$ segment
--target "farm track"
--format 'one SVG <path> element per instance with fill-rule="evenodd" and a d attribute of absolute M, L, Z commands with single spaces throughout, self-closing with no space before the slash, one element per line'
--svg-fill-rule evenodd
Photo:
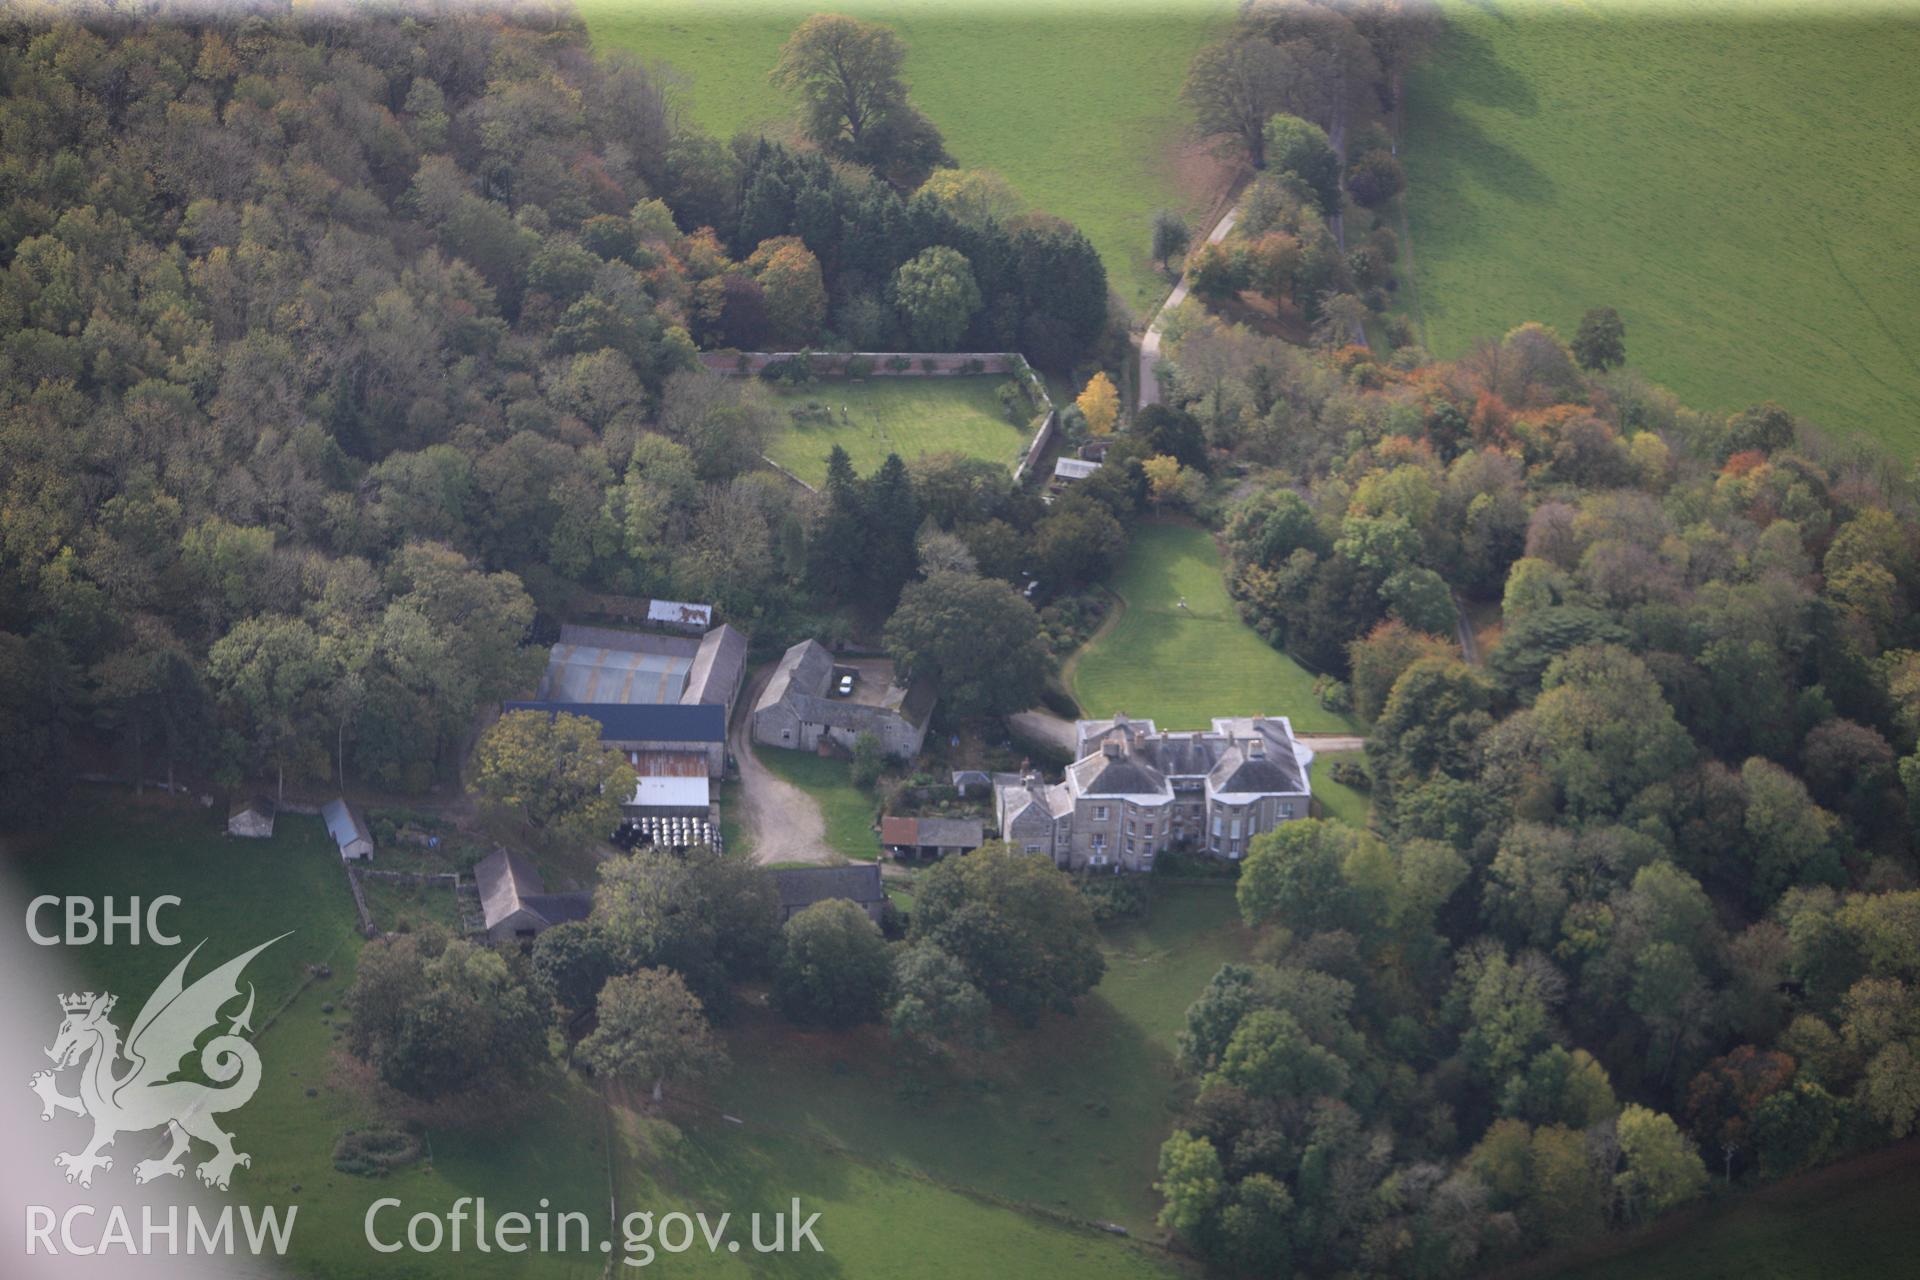
<path fill-rule="evenodd" d="M 832 864 L 843 861 L 826 843 L 824 819 L 819 804 L 802 789 L 773 774 L 756 756 L 751 739 L 752 709 L 773 672 L 772 664 L 755 674 L 741 694 L 734 722 L 729 728 L 729 749 L 734 756 L 740 773 L 739 799 L 743 826 L 751 842 L 753 860 L 760 865 L 797 862 Z"/>

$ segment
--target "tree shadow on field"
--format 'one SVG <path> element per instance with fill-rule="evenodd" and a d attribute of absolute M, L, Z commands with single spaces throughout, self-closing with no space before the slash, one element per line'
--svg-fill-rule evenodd
<path fill-rule="evenodd" d="M 1458 22 L 1448 23 L 1441 45 L 1441 59 L 1444 82 L 1456 97 L 1524 117 L 1536 115 L 1540 108 L 1539 99 L 1530 83 L 1501 60 L 1491 42 Z"/>
<path fill-rule="evenodd" d="M 1445 138 L 1450 161 L 1477 184 L 1523 203 L 1540 204 L 1553 200 L 1555 188 L 1551 179 L 1520 151 L 1504 143 L 1459 109 L 1463 103 L 1490 108 L 1522 118 L 1538 114 L 1541 104 L 1531 85 L 1500 61 L 1489 42 L 1455 24 L 1447 32 L 1439 65 L 1430 74 L 1422 108 L 1431 136 Z"/>
<path fill-rule="evenodd" d="M 1509 26 L 1513 25 L 1515 18 L 1495 0 L 1466 0 L 1472 7 L 1483 12 L 1503 25 Z"/>

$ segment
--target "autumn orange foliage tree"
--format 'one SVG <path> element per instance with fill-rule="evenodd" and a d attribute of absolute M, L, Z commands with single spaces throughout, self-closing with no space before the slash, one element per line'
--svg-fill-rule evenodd
<path fill-rule="evenodd" d="M 1119 409 L 1118 392 L 1105 372 L 1097 372 L 1088 382 L 1075 403 L 1085 418 L 1090 432 L 1098 437 L 1110 434 L 1116 425 Z"/>

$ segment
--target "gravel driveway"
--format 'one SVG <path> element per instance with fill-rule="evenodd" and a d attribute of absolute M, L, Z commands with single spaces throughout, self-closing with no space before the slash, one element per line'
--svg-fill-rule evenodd
<path fill-rule="evenodd" d="M 754 861 L 761 864 L 796 862 L 837 863 L 844 860 L 826 845 L 823 819 L 817 803 L 804 791 L 771 773 L 756 757 L 751 740 L 751 710 L 772 673 L 772 664 L 755 673 L 743 691 L 739 713 L 729 730 L 729 748 L 737 762 L 741 783 L 738 794 L 742 820 L 750 839 Z"/>

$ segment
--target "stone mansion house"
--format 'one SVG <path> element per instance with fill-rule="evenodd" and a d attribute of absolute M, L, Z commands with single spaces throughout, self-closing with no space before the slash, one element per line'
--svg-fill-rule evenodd
<path fill-rule="evenodd" d="M 1179 847 L 1230 859 L 1243 858 L 1252 837 L 1286 821 L 1309 816 L 1311 751 L 1296 741 L 1286 717 L 1216 718 L 1210 731 L 1159 731 L 1152 721 L 1118 716 L 1110 720 L 1076 722 L 1076 754 L 1061 783 L 1045 784 L 1036 773 L 994 775 L 995 807 L 1002 839 L 1013 848 L 1048 855 L 1062 868 L 1150 870 L 1156 854 Z"/>

